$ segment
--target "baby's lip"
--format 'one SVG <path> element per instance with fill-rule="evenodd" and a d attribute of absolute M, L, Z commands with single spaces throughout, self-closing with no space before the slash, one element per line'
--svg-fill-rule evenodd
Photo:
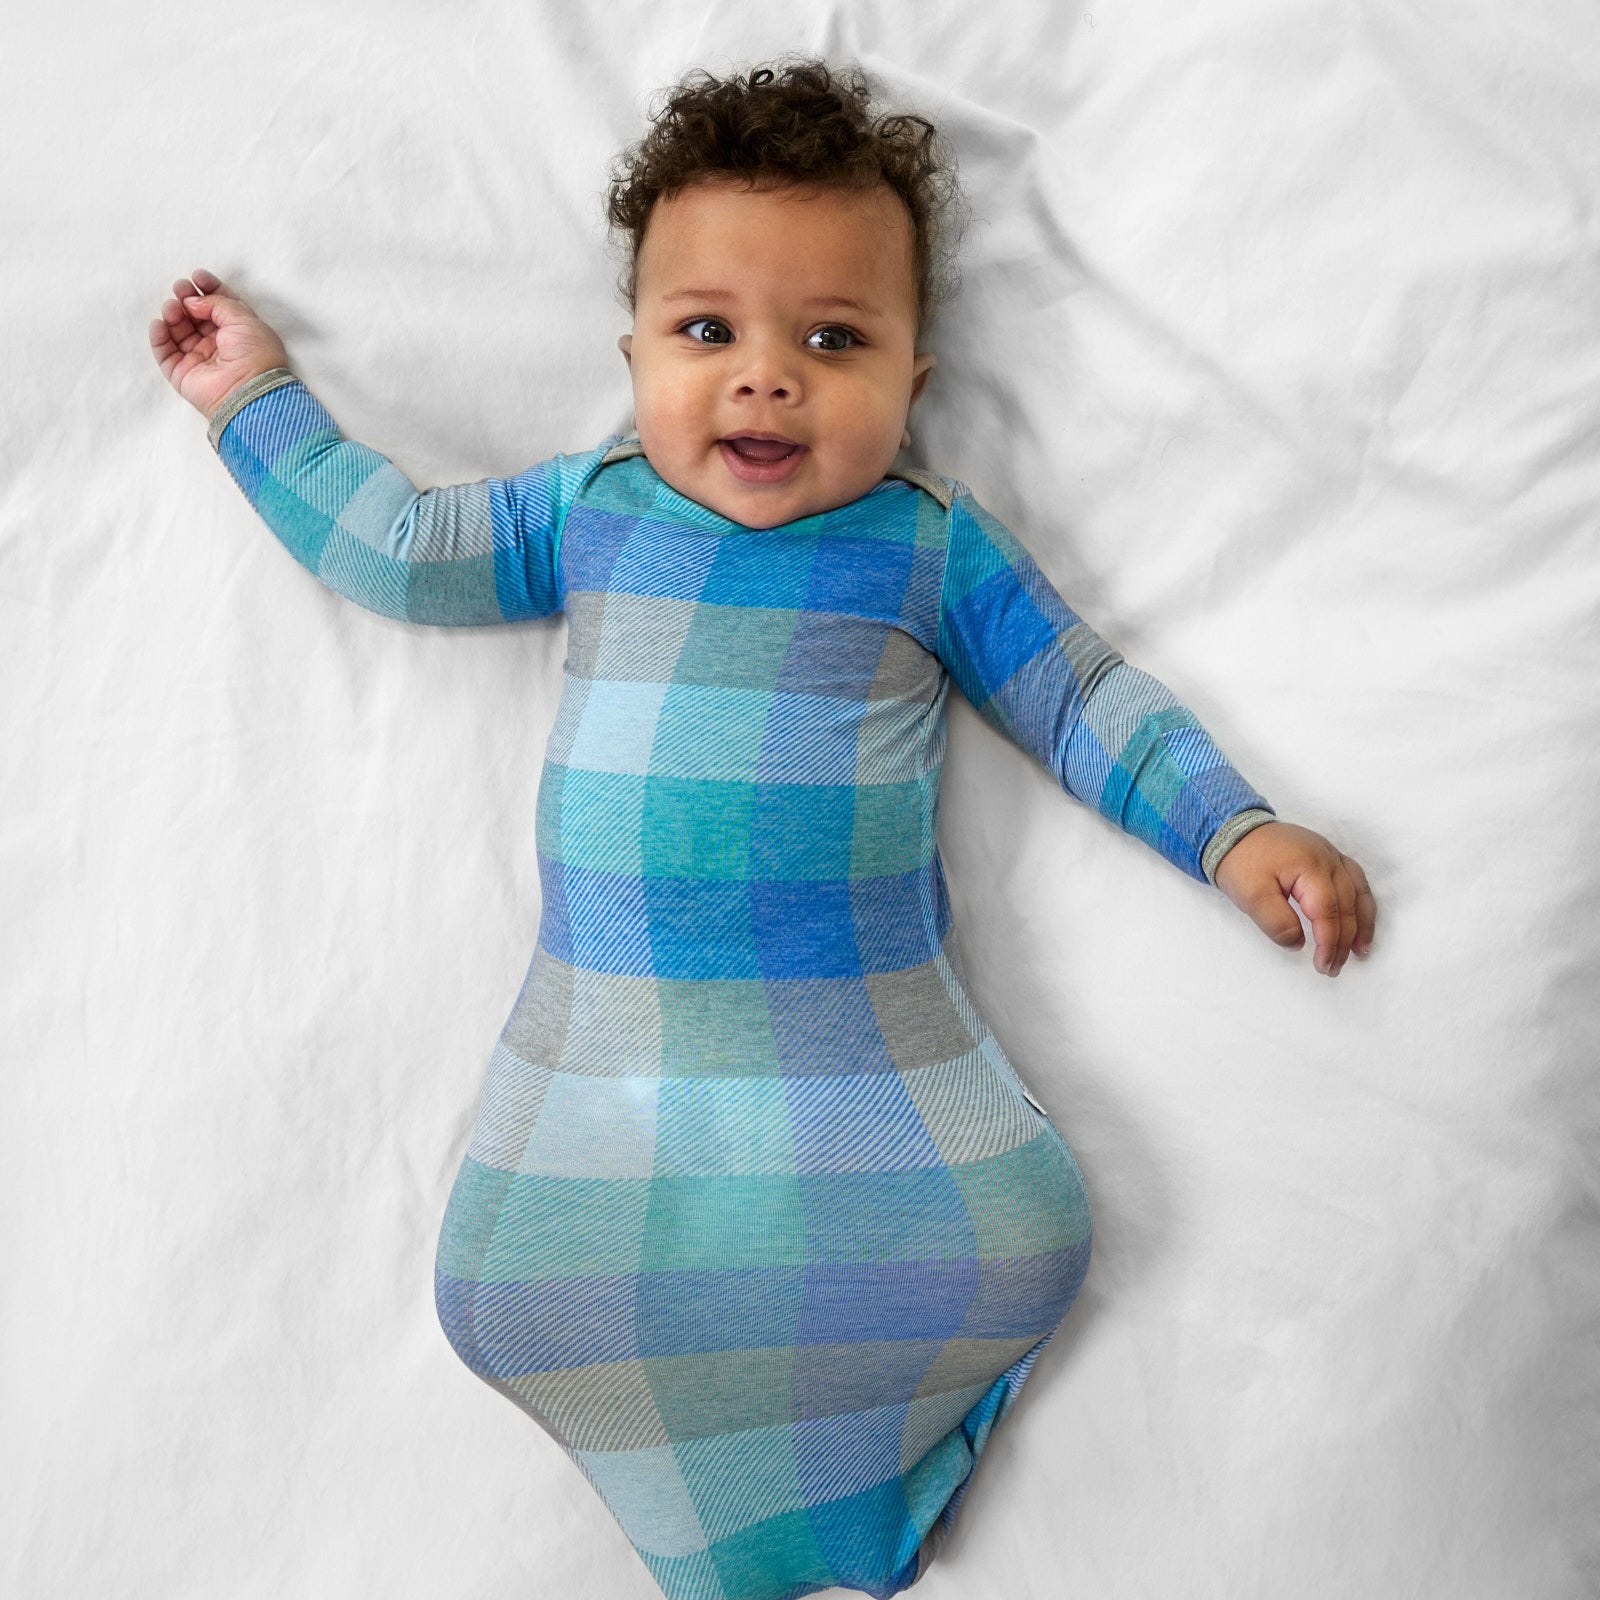
<path fill-rule="evenodd" d="M 776 443 L 792 447 L 797 446 L 798 442 L 787 437 L 776 433 L 743 430 L 738 433 L 724 437 L 720 442 L 731 443 L 741 440 Z"/>

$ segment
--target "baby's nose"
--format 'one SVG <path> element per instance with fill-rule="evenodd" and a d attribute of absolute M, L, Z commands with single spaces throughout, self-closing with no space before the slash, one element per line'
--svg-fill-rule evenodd
<path fill-rule="evenodd" d="M 736 392 L 743 397 L 786 399 L 798 398 L 800 392 L 798 363 L 792 352 L 777 341 L 752 340 L 746 343 L 743 362 L 735 375 Z"/>
<path fill-rule="evenodd" d="M 741 385 L 739 391 L 742 395 L 763 396 L 774 398 L 787 398 L 791 390 L 783 377 L 775 377 L 768 381 L 752 381 Z"/>

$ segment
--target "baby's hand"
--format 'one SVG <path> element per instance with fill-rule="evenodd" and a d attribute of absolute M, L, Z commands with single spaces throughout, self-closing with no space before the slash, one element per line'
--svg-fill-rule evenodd
<path fill-rule="evenodd" d="M 1292 824 L 1266 823 L 1245 834 L 1223 857 L 1215 872 L 1215 884 L 1276 943 L 1295 950 L 1306 942 L 1300 921 L 1290 903 L 1291 897 L 1313 926 L 1315 970 L 1331 977 L 1338 974 L 1351 951 L 1363 957 L 1370 948 L 1375 922 L 1375 901 L 1362 868 L 1319 834 Z"/>
<path fill-rule="evenodd" d="M 241 300 L 227 292 L 220 279 L 205 269 L 197 269 L 192 279 L 179 279 L 173 285 L 175 297 L 163 303 L 162 318 L 149 324 L 152 351 L 163 373 L 182 396 L 209 419 L 230 390 L 248 379 L 287 364 L 287 354 L 276 333 Z"/>

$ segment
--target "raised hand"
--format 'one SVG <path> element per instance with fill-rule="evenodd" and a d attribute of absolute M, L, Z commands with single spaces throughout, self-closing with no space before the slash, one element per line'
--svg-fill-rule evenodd
<path fill-rule="evenodd" d="M 149 324 L 152 351 L 165 376 L 182 397 L 209 419 L 230 390 L 251 378 L 287 363 L 287 352 L 278 336 L 245 302 L 228 291 L 216 274 L 198 268 L 191 277 L 174 281 L 174 297 L 163 304 L 161 318 Z"/>
<path fill-rule="evenodd" d="M 1312 924 L 1315 969 L 1322 974 L 1336 977 L 1351 952 L 1363 957 L 1370 948 L 1375 924 L 1376 904 L 1363 869 L 1319 834 L 1293 824 L 1267 823 L 1248 832 L 1224 855 L 1215 872 L 1215 884 L 1277 944 L 1296 950 L 1305 944 L 1305 936 L 1291 899 Z"/>

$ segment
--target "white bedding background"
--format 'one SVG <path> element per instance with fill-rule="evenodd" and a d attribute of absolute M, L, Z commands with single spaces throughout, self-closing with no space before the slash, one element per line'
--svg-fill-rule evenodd
<path fill-rule="evenodd" d="M 471 631 L 404 626 L 320 588 L 258 521 L 149 357 L 145 327 L 177 276 L 208 265 L 255 302 L 346 432 L 385 451 L 420 485 L 507 474 L 630 422 L 600 198 L 609 154 L 638 133 L 649 94 L 689 65 L 746 66 L 790 46 L 855 57 L 949 132 L 976 212 L 933 383 L 912 418 L 916 461 L 969 481 L 1092 624 L 1186 699 L 1281 814 L 1326 833 L 1367 867 L 1381 907 L 1376 951 L 1332 982 L 1079 804 L 953 698 L 941 837 L 974 988 L 1016 1065 L 1079 1155 L 1094 1208 L 1095 1254 L 1084 1292 L 983 1459 L 926 1600 L 1569 1600 L 1600 1592 L 1600 1119 L 1597 1094 L 1600 369 L 1600 24 L 1580 0 L 1286 0 L 734 4 L 734 0 L 102 4 L 4 12 L 0 578 L 0 1049 L 0 1587 L 8 1597 L 652 1600 L 655 1585 L 598 1498 L 550 1439 L 458 1362 L 434 1319 L 432 1253 L 489 1054 L 531 956 L 539 908 L 532 819 L 565 646 L 561 621 Z"/>

